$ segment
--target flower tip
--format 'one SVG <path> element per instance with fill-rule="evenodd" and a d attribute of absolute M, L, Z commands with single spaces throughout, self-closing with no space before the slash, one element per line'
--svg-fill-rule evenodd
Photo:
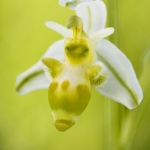
<path fill-rule="evenodd" d="M 51 28 L 51 21 L 47 21 L 44 23 L 46 27 Z"/>
<path fill-rule="evenodd" d="M 17 94 L 22 95 L 26 94 L 30 92 L 30 89 L 26 88 L 25 86 L 26 82 L 25 84 L 26 79 L 22 74 L 20 75 L 18 75 L 16 79 L 15 88 L 15 92 L 16 90 Z"/>
<path fill-rule="evenodd" d="M 59 1 L 59 5 L 60 5 L 64 7 L 66 6 L 66 3 L 61 0 Z"/>
<path fill-rule="evenodd" d="M 112 31 L 112 35 L 114 32 L 116 30 L 112 27 L 110 27 L 110 30 Z"/>
<path fill-rule="evenodd" d="M 66 111 L 62 109 L 57 109 L 59 110 L 52 110 L 52 114 L 54 119 L 54 125 L 57 129 L 59 131 L 63 132 L 69 129 L 74 125 L 75 125 L 76 121 L 77 121 L 79 116 L 72 113 Z"/>
<path fill-rule="evenodd" d="M 17 94 L 21 95 L 26 94 L 26 91 L 23 91 L 22 88 L 23 81 L 22 80 L 23 77 L 20 75 L 18 75 L 16 79 L 15 88 L 15 89 L 17 93 Z"/>
<path fill-rule="evenodd" d="M 106 28 L 106 29 L 108 33 L 108 35 L 110 35 L 114 33 L 115 29 L 112 27 L 108 27 L 110 28 Z"/>
<path fill-rule="evenodd" d="M 126 107 L 131 110 L 132 109 L 139 107 L 143 99 L 143 94 L 141 89 L 139 92 L 138 90 L 138 94 L 134 93 L 132 93 L 134 97 L 135 98 L 131 100 L 134 100 L 128 105 Z"/>

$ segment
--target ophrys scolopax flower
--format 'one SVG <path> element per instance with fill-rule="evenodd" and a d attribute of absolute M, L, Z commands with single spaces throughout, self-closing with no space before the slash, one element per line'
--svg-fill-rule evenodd
<path fill-rule="evenodd" d="M 107 40 L 103 39 L 105 37 L 113 33 L 114 29 L 112 28 L 108 28 L 104 29 L 106 18 L 106 9 L 104 4 L 102 1 L 90 2 L 80 4 L 76 8 L 76 12 L 77 16 L 73 16 L 68 19 L 67 28 L 54 22 L 46 22 L 46 26 L 49 27 L 64 36 L 64 39 L 58 41 L 51 46 L 41 60 L 27 71 L 18 76 L 17 81 L 17 91 L 22 94 L 28 93 L 33 90 L 49 87 L 49 100 L 55 123 L 54 123 L 59 131 L 64 131 L 74 125 L 80 115 L 86 107 L 91 97 L 91 90 L 93 88 L 102 94 L 124 105 L 128 108 L 131 109 L 138 106 L 142 99 L 143 95 L 132 66 L 130 62 L 127 58 L 117 47 Z M 46 65 L 43 67 L 42 61 Z"/>

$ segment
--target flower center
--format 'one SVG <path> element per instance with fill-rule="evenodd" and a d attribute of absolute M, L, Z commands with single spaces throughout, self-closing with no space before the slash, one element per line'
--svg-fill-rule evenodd
<path fill-rule="evenodd" d="M 64 46 L 65 49 L 66 59 L 67 60 L 72 64 L 77 64 L 77 65 L 85 62 L 92 63 L 93 61 L 93 54 L 91 54 L 92 52 L 93 46 L 91 41 L 87 36 L 83 30 L 83 24 L 81 19 L 77 16 L 72 16 L 68 19 L 67 24 L 67 28 L 72 29 L 72 36 L 67 38 L 66 38 Z"/>

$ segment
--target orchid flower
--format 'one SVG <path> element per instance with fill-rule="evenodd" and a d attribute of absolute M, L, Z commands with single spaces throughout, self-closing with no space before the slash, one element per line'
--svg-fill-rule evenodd
<path fill-rule="evenodd" d="M 67 28 L 57 23 L 49 21 L 44 24 L 48 27 L 61 34 L 64 38 L 53 43 L 49 48 L 40 61 L 17 77 L 16 88 L 19 94 L 25 94 L 34 90 L 48 88 L 48 97 L 54 120 L 54 124 L 59 131 L 65 131 L 74 125 L 81 114 L 87 106 L 91 96 L 92 88 L 96 90 L 103 95 L 111 99 L 124 105 L 129 109 L 135 108 L 141 103 L 143 96 L 141 89 L 132 66 L 128 59 L 114 44 L 103 38 L 114 33 L 114 28 L 105 28 L 106 18 L 106 9 L 105 4 L 101 1 L 96 1 L 92 2 L 88 2 L 77 5 L 75 9 L 76 15 L 69 18 L 67 22 Z"/>

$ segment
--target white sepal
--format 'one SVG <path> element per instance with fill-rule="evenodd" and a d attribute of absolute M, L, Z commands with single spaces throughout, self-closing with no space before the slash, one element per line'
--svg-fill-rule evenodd
<path fill-rule="evenodd" d="M 35 90 L 40 89 L 48 88 L 49 85 L 51 81 L 51 77 L 48 76 L 47 72 L 44 68 L 43 64 L 42 64 L 41 60 L 38 62 L 30 68 L 24 72 L 19 75 L 18 76 L 16 82 L 16 89 L 19 94 L 25 94 Z M 43 57 L 49 57 L 57 59 L 60 61 L 64 61 L 64 50 L 63 52 L 64 39 L 63 39 L 54 43 L 50 46 L 46 52 Z"/>
<path fill-rule="evenodd" d="M 143 97 L 142 91 L 137 79 L 133 68 L 132 65 L 128 59 L 115 45 L 110 42 L 106 40 L 102 39 L 100 43 L 96 46 L 96 50 L 97 54 L 99 60 L 103 62 L 107 68 L 108 72 L 108 78 L 106 83 L 105 85 L 95 89 L 98 91 L 102 94 L 124 105 L 128 108 L 131 109 L 138 106 L 141 102 Z"/>
<path fill-rule="evenodd" d="M 42 64 L 40 61 L 33 66 L 24 72 L 17 76 L 16 83 L 16 89 L 19 94 L 25 94 L 35 90 L 40 89 L 48 88 L 49 84 L 49 80 L 46 78 L 43 68 Z"/>

